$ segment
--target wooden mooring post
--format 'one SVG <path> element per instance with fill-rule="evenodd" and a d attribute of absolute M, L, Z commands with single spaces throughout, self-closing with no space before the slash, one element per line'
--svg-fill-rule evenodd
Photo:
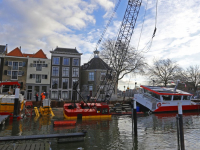
<path fill-rule="evenodd" d="M 177 136 L 178 144 L 178 148 L 179 146 L 179 139 L 180 141 L 180 146 L 181 150 L 185 150 L 184 140 L 184 136 L 183 123 L 183 118 L 182 113 L 183 115 L 182 110 L 182 104 L 180 103 L 178 103 L 178 113 L 177 118 L 178 122 L 176 123 L 178 124 L 177 127 L 177 134 L 178 138 Z"/>
<path fill-rule="evenodd" d="M 137 136 L 137 113 L 136 106 L 136 102 L 137 101 L 133 100 L 133 104 L 132 113 L 132 131 L 133 129 L 133 119 L 134 121 L 134 135 Z"/>

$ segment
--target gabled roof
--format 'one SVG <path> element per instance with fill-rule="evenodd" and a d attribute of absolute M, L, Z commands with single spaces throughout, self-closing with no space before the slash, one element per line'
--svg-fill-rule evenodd
<path fill-rule="evenodd" d="M 107 70 L 112 70 L 112 68 L 107 65 L 102 59 L 98 57 L 96 59 L 95 57 L 91 59 L 88 63 L 83 65 L 82 68 L 84 70 L 92 70 L 96 69 Z"/>
<path fill-rule="evenodd" d="M 37 52 L 34 54 L 28 54 L 22 53 L 20 49 L 18 47 L 16 48 L 7 54 L 7 56 L 12 56 L 23 57 L 38 58 L 42 58 L 47 59 L 47 58 L 42 49 L 41 49 Z"/>
<path fill-rule="evenodd" d="M 74 49 L 72 48 L 62 48 L 58 47 L 53 51 L 58 52 L 67 53 L 71 53 L 80 54 L 75 47 Z"/>
<path fill-rule="evenodd" d="M 17 46 L 16 48 L 7 54 L 7 56 L 13 56 L 24 57 L 21 51 Z"/>
<path fill-rule="evenodd" d="M 6 45 L 0 45 L 0 54 L 4 53 L 5 51 Z"/>
<path fill-rule="evenodd" d="M 47 59 L 47 58 L 42 49 L 41 49 L 33 55 L 32 58 L 42 58 Z M 30 55 L 30 57 L 31 57 L 31 56 Z"/>
<path fill-rule="evenodd" d="M 37 51 L 33 57 L 36 58 L 43 58 L 47 59 L 46 54 L 45 55 L 42 49 L 41 48 L 38 52 Z"/>

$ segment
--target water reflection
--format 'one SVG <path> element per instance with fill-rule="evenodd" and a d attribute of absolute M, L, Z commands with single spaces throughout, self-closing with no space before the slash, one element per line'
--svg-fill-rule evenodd
<path fill-rule="evenodd" d="M 65 149 L 73 149 L 83 148 L 89 150 L 97 149 L 108 150 L 124 149 L 125 150 L 141 150 L 164 149 L 177 149 L 177 141 L 176 118 L 175 119 L 176 113 L 172 113 L 168 114 L 154 114 L 147 116 L 142 117 L 138 117 L 138 135 L 136 138 L 132 132 L 132 123 L 131 116 L 114 116 L 110 119 L 96 120 L 87 120 L 77 121 L 77 124 L 75 126 L 61 127 L 53 127 L 53 120 L 63 120 L 63 117 L 57 117 L 52 118 L 48 116 L 46 117 L 30 118 L 25 118 L 21 120 L 16 121 L 8 122 L 0 129 L 0 136 L 32 135 L 39 134 L 67 133 L 80 132 L 83 130 L 87 130 L 87 135 L 84 141 L 73 143 L 57 143 L 57 139 L 53 139 L 41 140 L 44 141 L 50 141 L 52 149 L 58 150 Z M 200 118 L 198 113 L 184 113 L 183 118 L 185 138 L 185 145 L 186 149 L 198 149 L 200 146 L 199 139 L 200 141 Z"/>

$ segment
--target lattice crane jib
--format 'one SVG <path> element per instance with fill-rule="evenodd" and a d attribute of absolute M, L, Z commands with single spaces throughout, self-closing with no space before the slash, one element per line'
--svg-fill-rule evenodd
<path fill-rule="evenodd" d="M 115 45 L 115 51 L 118 53 L 120 53 L 120 55 L 118 55 L 118 65 L 121 69 L 122 68 L 127 52 L 129 45 L 134 29 L 138 15 L 142 1 L 143 0 L 129 0 L 128 3 L 123 20 L 119 31 Z M 106 73 L 111 75 L 107 75 L 104 81 L 103 82 L 103 88 L 105 91 L 104 96 L 99 95 L 97 99 L 100 100 L 105 101 L 109 101 L 111 97 L 114 90 L 115 90 L 115 86 L 117 81 L 117 77 L 116 72 L 112 71 Z M 107 77 L 111 77 L 112 78 L 107 78 Z M 122 45 L 126 45 L 122 47 Z"/>

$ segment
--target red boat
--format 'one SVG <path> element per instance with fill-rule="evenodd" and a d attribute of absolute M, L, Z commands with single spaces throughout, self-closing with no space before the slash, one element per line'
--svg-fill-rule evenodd
<path fill-rule="evenodd" d="M 109 107 L 108 104 L 104 103 L 85 103 L 82 101 L 79 103 L 65 103 L 63 108 L 64 116 L 67 120 L 73 120 L 78 118 L 83 119 L 94 119 L 99 118 L 97 119 L 106 118 L 111 118 L 111 115 L 109 111 Z"/>
<path fill-rule="evenodd" d="M 169 112 L 178 111 L 178 103 L 181 103 L 182 105 L 182 110 L 185 111 L 190 111 L 199 110 L 200 108 L 200 104 L 195 102 L 191 101 L 191 99 L 193 95 L 189 93 L 176 89 L 176 87 L 174 88 L 165 87 L 151 86 L 145 86 L 141 85 L 141 93 L 137 94 L 134 94 L 134 98 L 132 98 L 138 102 L 138 103 L 147 108 L 151 111 L 154 112 Z"/>

